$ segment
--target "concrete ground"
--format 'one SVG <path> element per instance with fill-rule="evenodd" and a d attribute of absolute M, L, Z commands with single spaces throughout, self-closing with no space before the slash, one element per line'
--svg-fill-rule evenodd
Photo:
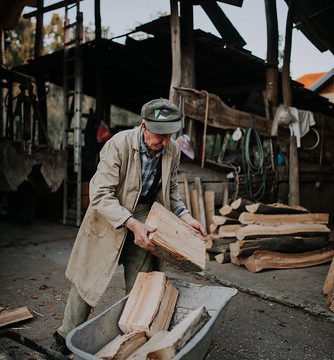
<path fill-rule="evenodd" d="M 324 307 L 325 296 L 321 292 L 329 268 L 329 264 L 303 269 L 266 271 L 254 274 L 232 264 L 219 264 L 211 261 L 204 272 L 197 274 L 189 274 L 172 267 L 167 266 L 167 275 L 172 278 L 219 286 L 228 286 L 237 288 L 239 292 L 229 303 L 222 323 L 215 335 L 215 342 L 211 347 L 206 359 L 222 360 L 227 359 L 291 359 L 330 360 L 334 359 L 334 314 Z M 34 315 L 34 319 L 12 325 L 12 329 L 44 345 L 51 345 L 53 332 L 60 325 L 70 285 L 63 275 L 78 228 L 66 226 L 53 222 L 37 222 L 24 226 L 16 224 L 7 219 L 0 219 L 0 284 L 0 306 L 10 310 L 26 305 Z M 124 296 L 123 270 L 120 265 L 110 286 L 91 316 L 98 314 Z M 45 359 L 41 355 L 8 339 L 0 338 L 0 345 L 14 359 Z"/>

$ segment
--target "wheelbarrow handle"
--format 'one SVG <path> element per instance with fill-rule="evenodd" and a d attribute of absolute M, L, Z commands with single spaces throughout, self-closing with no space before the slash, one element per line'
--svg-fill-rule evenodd
<path fill-rule="evenodd" d="M 9 330 L 3 329 L 4 330 L 0 330 L 0 337 L 5 337 L 23 345 L 29 348 L 42 354 L 46 355 L 50 358 L 48 359 L 57 360 L 71 360 L 70 358 L 54 350 L 49 347 L 39 344 L 36 342 L 22 335 L 21 335 Z"/>

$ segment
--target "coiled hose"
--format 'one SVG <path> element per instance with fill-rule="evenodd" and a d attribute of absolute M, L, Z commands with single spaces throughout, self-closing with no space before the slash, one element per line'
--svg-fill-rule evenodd
<path fill-rule="evenodd" d="M 245 178 L 245 185 L 246 191 L 252 201 L 258 201 L 262 199 L 264 195 L 266 186 L 266 173 L 265 158 L 261 140 L 255 128 L 254 123 L 253 116 L 251 113 L 251 125 L 245 132 L 242 139 L 242 159 L 243 167 Z M 260 184 L 256 189 L 254 183 L 254 179 L 255 175 L 261 175 L 261 180 Z"/>

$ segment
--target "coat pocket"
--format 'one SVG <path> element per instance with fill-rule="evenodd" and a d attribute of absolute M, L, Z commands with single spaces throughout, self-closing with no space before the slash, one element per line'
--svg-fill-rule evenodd
<path fill-rule="evenodd" d="M 93 210 L 89 219 L 89 231 L 95 235 L 99 237 L 104 237 L 108 229 L 110 224 L 106 219 L 105 217 L 100 214 L 95 210 L 94 211 Z"/>

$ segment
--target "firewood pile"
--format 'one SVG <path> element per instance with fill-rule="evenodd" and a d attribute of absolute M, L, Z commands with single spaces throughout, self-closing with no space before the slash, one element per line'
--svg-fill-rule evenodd
<path fill-rule="evenodd" d="M 167 278 L 165 273 L 161 272 L 142 273 L 141 271 L 138 275 L 118 322 L 119 327 L 123 333 L 112 340 L 94 355 L 100 358 L 120 360 L 127 359 L 131 360 L 154 359 L 173 359 L 175 356 L 186 344 L 206 323 L 211 318 L 204 306 L 200 307 L 188 313 L 169 331 L 168 330 L 174 313 L 178 295 L 178 291 Z"/>
<path fill-rule="evenodd" d="M 278 269 L 306 267 L 329 262 L 333 258 L 334 249 L 329 240 L 330 229 L 327 227 L 329 215 L 325 214 L 310 213 L 307 209 L 299 206 L 290 206 L 277 203 L 273 204 L 253 203 L 240 197 L 230 205 L 226 205 L 219 209 L 220 216 L 213 215 L 207 247 L 207 259 L 214 259 L 220 263 L 229 261 L 239 266 L 244 265 L 250 272 L 256 272 L 266 269 Z"/>

